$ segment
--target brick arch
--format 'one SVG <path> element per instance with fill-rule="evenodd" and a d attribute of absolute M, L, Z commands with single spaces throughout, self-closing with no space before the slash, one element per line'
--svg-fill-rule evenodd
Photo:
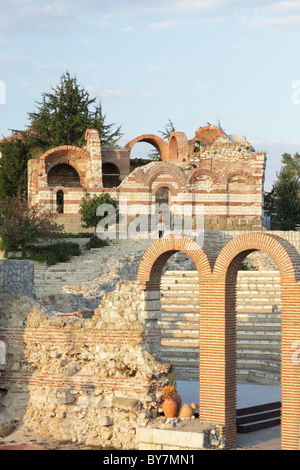
<path fill-rule="evenodd" d="M 248 254 L 258 250 L 268 254 L 274 260 L 280 273 L 281 285 L 281 399 L 282 406 L 281 417 L 281 448 L 287 450 L 298 449 L 299 443 L 300 405 L 300 361 L 293 363 L 293 356 L 300 337 L 300 257 L 298 252 L 291 244 L 281 237 L 269 234 L 251 232 L 237 237 L 230 241 L 221 251 L 216 261 L 213 271 L 212 285 L 214 289 L 217 308 L 214 318 L 214 326 L 221 334 L 224 350 L 217 358 L 224 363 L 222 368 L 215 367 L 215 371 L 225 399 L 223 404 L 224 410 L 224 420 L 228 441 L 234 447 L 236 440 L 235 402 L 236 390 L 236 334 L 235 330 L 236 294 L 236 279 L 239 266 L 242 261 Z M 209 368 L 214 368 L 214 364 L 210 364 Z M 208 404 L 208 410 L 212 406 Z M 207 329 L 209 324 L 204 325 Z"/>
<path fill-rule="evenodd" d="M 217 173 L 215 171 L 206 169 L 196 168 L 198 169 L 194 169 L 190 170 L 187 176 L 188 180 L 190 184 L 193 184 L 196 178 L 200 175 L 202 175 L 209 176 L 214 184 L 220 183 L 219 182 L 219 177 Z"/>
<path fill-rule="evenodd" d="M 56 195 L 58 191 L 62 191 L 65 193 L 63 194 L 68 194 L 68 188 L 63 186 L 57 186 L 53 188 L 53 195 Z"/>
<path fill-rule="evenodd" d="M 211 274 L 211 266 L 209 261 L 209 257 L 201 247 L 193 240 L 186 237 L 173 235 L 173 236 L 163 238 L 155 241 L 146 251 L 140 263 L 138 271 L 137 279 L 143 283 L 143 288 L 149 290 L 159 290 L 162 271 L 165 264 L 172 255 L 180 251 L 188 255 L 194 263 L 198 272 L 202 275 L 207 274 Z"/>
<path fill-rule="evenodd" d="M 211 142 L 209 143 L 214 143 L 218 138 L 222 138 L 226 137 L 222 130 L 218 127 L 213 125 L 208 125 L 199 129 L 195 132 L 195 140 L 204 141 Z"/>
<path fill-rule="evenodd" d="M 175 165 L 171 163 L 163 162 L 158 162 L 156 165 L 149 169 L 145 175 L 144 180 L 144 184 L 152 191 L 152 184 L 154 180 L 158 177 L 163 174 L 169 174 L 178 184 L 181 189 L 185 188 L 187 182 L 186 177 L 182 169 Z"/>
<path fill-rule="evenodd" d="M 40 161 L 40 173 L 43 169 L 45 172 L 46 165 L 60 158 L 64 157 L 70 159 L 75 156 L 79 156 L 85 158 L 89 161 L 91 160 L 90 154 L 85 150 L 79 147 L 66 145 L 67 146 L 59 146 L 51 149 L 47 151 L 41 156 Z"/>
<path fill-rule="evenodd" d="M 225 177 L 226 183 L 228 184 L 232 178 L 237 176 L 241 177 L 246 180 L 248 184 L 255 184 L 255 180 L 253 176 L 249 173 L 245 171 L 242 169 L 235 169 L 237 170 L 230 171 L 226 173 L 224 177 Z"/>
<path fill-rule="evenodd" d="M 188 140 L 184 132 L 172 132 L 169 138 L 168 147 L 168 161 L 182 161 L 187 158 L 187 154 L 189 153 L 189 147 Z"/>
<path fill-rule="evenodd" d="M 161 183 L 155 187 L 154 196 L 155 196 L 158 190 L 164 187 L 166 187 L 170 192 L 172 196 L 176 196 L 177 194 L 177 190 L 169 183 Z"/>
<path fill-rule="evenodd" d="M 152 145 L 159 151 L 161 158 L 162 161 L 167 161 L 168 159 L 168 143 L 158 136 L 157 136 L 153 134 L 145 134 L 137 137 L 126 144 L 125 147 L 130 152 L 135 144 L 139 142 L 144 142 L 148 143 Z"/>
<path fill-rule="evenodd" d="M 282 332 L 281 370 L 282 409 L 281 420 L 281 448 L 285 450 L 299 450 L 300 402 L 300 361 L 296 354 L 299 350 L 300 332 L 300 255 L 290 243 L 278 236 L 262 233 L 251 232 L 234 238 L 222 249 L 217 257 L 213 251 L 199 245 L 191 239 L 179 236 L 165 237 L 154 242 L 146 251 L 139 265 L 138 278 L 144 291 L 159 291 L 163 266 L 174 253 L 181 251 L 189 255 L 194 262 L 198 271 L 200 304 L 199 327 L 199 380 L 200 384 L 199 395 L 199 418 L 201 422 L 209 422 L 218 425 L 225 442 L 226 448 L 236 448 L 236 320 L 235 316 L 236 276 L 239 265 L 243 258 L 253 251 L 260 250 L 270 255 L 277 265 L 281 278 Z"/>
<path fill-rule="evenodd" d="M 239 236 L 230 241 L 221 251 L 216 261 L 213 272 L 217 275 L 227 275 L 229 267 L 233 267 L 239 266 L 242 260 L 250 253 L 254 251 L 262 251 L 267 254 L 273 259 L 277 266 L 281 276 L 282 282 L 298 282 L 300 279 L 300 258 L 298 253 L 294 246 L 279 236 L 255 232 L 251 232 Z"/>

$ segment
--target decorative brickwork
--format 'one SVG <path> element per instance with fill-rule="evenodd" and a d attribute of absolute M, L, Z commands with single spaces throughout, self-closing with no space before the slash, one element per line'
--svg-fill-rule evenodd
<path fill-rule="evenodd" d="M 183 237 L 170 237 L 157 240 L 149 247 L 141 261 L 138 273 L 138 280 L 142 281 L 144 291 L 159 290 L 162 270 L 166 262 L 174 253 L 181 251 L 187 254 L 193 261 L 198 272 L 200 305 L 199 320 L 199 337 L 200 421 L 222 425 L 227 448 L 234 448 L 236 443 L 236 284 L 238 267 L 247 255 L 257 250 L 265 252 L 273 259 L 279 270 L 281 283 L 282 337 L 281 366 L 282 415 L 281 430 L 281 445 L 283 450 L 298 449 L 299 441 L 300 403 L 300 363 L 295 357 L 300 338 L 300 287 L 299 283 L 300 259 L 298 252 L 290 243 L 278 236 L 252 232 L 237 236 L 222 249 L 216 260 L 207 247 L 201 247 L 193 240 Z"/>
<path fill-rule="evenodd" d="M 66 146 L 57 147 L 44 153 L 39 161 L 31 159 L 28 164 L 28 188 L 29 200 L 34 203 L 42 204 L 54 212 L 58 209 L 55 200 L 56 191 L 56 181 L 67 189 L 78 187 L 69 198 L 67 194 L 64 200 L 64 214 L 76 218 L 83 195 L 87 192 L 93 195 L 104 191 L 108 192 L 120 202 L 126 200 L 128 211 L 124 216 L 132 214 L 131 206 L 137 204 L 143 205 L 146 215 L 150 216 L 156 203 L 155 195 L 159 188 L 167 187 L 171 194 L 170 205 L 187 206 L 192 209 L 192 216 L 194 223 L 199 215 L 197 211 L 199 207 L 203 208 L 204 228 L 208 230 L 260 230 L 262 225 L 262 197 L 266 157 L 264 153 L 257 153 L 243 137 L 238 140 L 231 139 L 215 126 L 207 126 L 195 132 L 195 139 L 188 140 L 184 132 L 173 132 L 167 141 L 153 134 L 143 134 L 128 142 L 124 148 L 102 148 L 98 132 L 93 129 L 88 129 L 85 134 L 86 142 L 85 148 Z M 140 142 L 150 143 L 159 153 L 162 161 L 153 161 L 136 169 L 131 172 L 130 157 L 134 145 Z M 69 177 L 76 172 L 78 176 L 77 184 Z M 67 176 L 63 185 L 64 176 L 60 171 Z"/>

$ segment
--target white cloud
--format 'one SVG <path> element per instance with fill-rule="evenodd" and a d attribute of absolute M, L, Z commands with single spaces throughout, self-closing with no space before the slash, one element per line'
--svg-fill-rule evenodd
<path fill-rule="evenodd" d="M 152 23 L 154 24 L 149 25 L 149 29 L 153 30 L 154 31 L 162 31 L 172 29 L 175 27 L 182 26 L 186 24 L 186 22 L 182 20 L 174 21 L 176 20 L 169 20 L 171 21 Z"/>
<path fill-rule="evenodd" d="M 291 1 L 274 2 L 265 6 L 261 7 L 255 9 L 255 12 L 260 15 L 268 14 L 272 14 L 276 13 L 285 14 L 300 10 L 300 1 L 298 0 L 295 0 Z"/>
<path fill-rule="evenodd" d="M 259 7 L 254 9 L 254 16 L 252 22 L 254 26 L 268 27 L 272 26 L 285 28 L 299 26 L 300 22 L 300 0 L 295 0 L 291 1 L 287 0 L 289 1 L 273 2 Z"/>
<path fill-rule="evenodd" d="M 122 32 L 127 33 L 132 33 L 136 30 L 134 28 L 129 26 L 130 27 L 126 27 L 121 30 Z"/>
<path fill-rule="evenodd" d="M 262 16 L 254 18 L 252 24 L 255 26 L 259 26 L 266 27 L 270 26 L 285 27 L 290 27 L 299 26 L 300 24 L 300 15 L 296 15 L 298 16 L 275 17 L 264 17 Z"/>
<path fill-rule="evenodd" d="M 94 44 L 94 40 L 92 38 L 88 38 L 89 37 L 85 38 L 80 38 L 80 42 L 84 44 Z"/>

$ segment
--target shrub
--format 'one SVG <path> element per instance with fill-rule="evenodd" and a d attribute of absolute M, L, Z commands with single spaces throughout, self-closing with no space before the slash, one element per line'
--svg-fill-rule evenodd
<path fill-rule="evenodd" d="M 100 239 L 98 236 L 93 235 L 90 239 L 86 244 L 85 247 L 86 249 L 97 248 L 101 248 L 110 244 L 105 240 Z"/>
<path fill-rule="evenodd" d="M 53 265 L 57 263 L 64 262 L 68 261 L 72 256 L 80 256 L 80 248 L 77 243 L 67 242 L 62 242 L 51 245 L 39 246 L 30 246 L 28 249 L 28 253 L 27 257 L 31 260 L 41 262 L 45 262 L 49 265 Z"/>
<path fill-rule="evenodd" d="M 119 222 L 119 215 L 118 204 L 116 200 L 109 195 L 111 194 L 103 192 L 99 195 L 94 195 L 92 198 L 88 192 L 85 196 L 80 206 L 79 212 L 82 218 L 81 220 L 81 224 L 83 228 L 94 228 L 94 235 L 96 232 L 96 227 L 100 221 L 105 220 L 106 225 L 105 227 L 106 229 L 110 226 L 115 224 Z M 110 213 L 104 213 L 104 215 L 97 215 L 97 210 L 100 206 L 104 207 L 108 205 L 111 210 Z"/>
<path fill-rule="evenodd" d="M 62 227 L 58 226 L 50 212 L 38 206 L 30 206 L 24 198 L 19 197 L 7 198 L 0 202 L 1 223 L 0 228 L 1 248 L 5 253 L 5 257 L 9 252 L 21 250 L 24 256 L 29 246 L 38 241 L 39 238 L 55 238 L 62 231 Z"/>

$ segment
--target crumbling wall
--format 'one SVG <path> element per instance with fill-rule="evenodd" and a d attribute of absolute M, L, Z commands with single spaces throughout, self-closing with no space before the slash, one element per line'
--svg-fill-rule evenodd
<path fill-rule="evenodd" d="M 12 423 L 21 419 L 30 429 L 49 439 L 68 439 L 91 445 L 110 445 L 116 448 L 133 449 L 138 445 L 135 440 L 136 428 L 144 426 L 157 415 L 160 405 L 161 389 L 165 381 L 169 365 L 159 363 L 153 354 L 160 345 L 160 330 L 157 325 L 158 305 L 157 293 L 152 293 L 146 298 L 139 282 L 120 282 L 115 291 L 107 294 L 98 309 L 86 318 L 79 313 L 48 312 L 39 302 L 23 297 L 2 296 L 0 339 L 6 342 L 8 362 L 0 380 L 3 393 L 1 411 L 7 417 L 6 421 Z"/>

